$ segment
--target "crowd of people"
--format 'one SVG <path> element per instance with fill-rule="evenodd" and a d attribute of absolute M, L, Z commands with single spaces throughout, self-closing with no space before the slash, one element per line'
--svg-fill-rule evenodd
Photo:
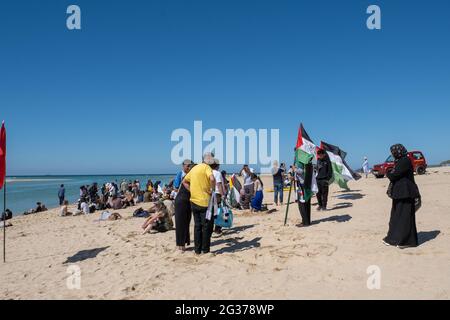
<path fill-rule="evenodd" d="M 202 163 L 196 164 L 189 160 L 183 161 L 181 169 L 169 183 L 163 186 L 160 181 L 153 182 L 149 179 L 144 186 L 138 180 L 106 183 L 99 189 L 97 183 L 87 186 L 81 186 L 77 209 L 73 214 L 68 211 L 68 202 L 65 198 L 64 184 L 60 186 L 58 194 L 61 205 L 61 216 L 92 213 L 101 209 L 105 217 L 117 219 L 121 215 L 109 213 L 108 209 L 116 210 L 125 208 L 145 202 L 154 202 L 153 207 L 146 211 L 141 208 L 135 211 L 135 216 L 147 218 L 142 226 L 143 234 L 150 231 L 163 232 L 174 229 L 174 218 L 176 229 L 176 247 L 183 252 L 191 244 L 190 223 L 194 219 L 194 250 L 196 254 L 204 254 L 210 252 L 211 237 L 222 233 L 223 223 L 219 223 L 227 220 L 232 208 L 248 209 L 254 212 L 267 210 L 267 206 L 263 204 L 264 196 L 264 183 L 249 165 L 244 165 L 237 175 L 242 177 L 243 187 L 237 186 L 238 180 L 228 179 L 226 171 L 220 171 L 220 162 L 210 153 L 205 153 Z M 283 206 L 283 192 L 287 186 L 293 186 L 301 218 L 300 227 L 311 226 L 311 198 L 316 195 L 318 211 L 327 211 L 329 187 L 333 174 L 332 164 L 328 154 L 320 148 L 317 152 L 317 162 L 313 165 L 312 160 L 307 164 L 298 163 L 287 170 L 285 165 L 274 162 L 272 170 L 274 201 L 275 206 Z M 388 176 L 391 182 L 388 194 L 393 200 L 388 236 L 383 241 L 386 245 L 407 246 L 417 246 L 417 234 L 414 216 L 420 194 L 414 180 L 412 165 L 406 156 L 406 150 L 402 145 L 392 146 L 391 151 L 396 160 L 396 166 Z M 47 209 L 39 202 L 33 212 L 39 212 Z M 238 200 L 233 202 L 233 188 L 238 190 Z"/>

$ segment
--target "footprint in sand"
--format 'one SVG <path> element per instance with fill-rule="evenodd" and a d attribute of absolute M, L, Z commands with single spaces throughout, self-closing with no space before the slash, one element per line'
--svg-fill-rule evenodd
<path fill-rule="evenodd" d="M 280 248 L 276 249 L 272 249 L 270 252 L 273 256 L 277 257 L 283 262 L 287 260 L 293 256 L 304 257 L 316 257 L 321 255 L 330 256 L 334 254 L 337 250 L 337 247 L 333 245 L 325 243 L 310 243 L 306 244 L 298 244 L 291 246 L 287 246 Z"/>

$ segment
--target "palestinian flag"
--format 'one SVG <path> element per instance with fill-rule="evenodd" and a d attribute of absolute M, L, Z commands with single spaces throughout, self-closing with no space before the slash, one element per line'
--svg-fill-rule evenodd
<path fill-rule="evenodd" d="M 333 173 L 333 177 L 329 183 L 336 182 L 342 189 L 348 189 L 347 181 L 353 180 L 357 180 L 361 178 L 361 176 L 354 172 L 348 165 L 345 160 L 347 153 L 336 146 L 321 141 L 321 149 L 325 150 L 329 157 L 332 164 Z"/>
<path fill-rule="evenodd" d="M 301 123 L 298 133 L 297 142 L 295 150 L 296 154 L 295 153 L 296 164 L 301 163 L 305 165 L 311 162 L 314 157 L 316 153 L 316 147 L 307 133 L 302 124 Z"/>
<path fill-rule="evenodd" d="M 312 160 L 315 156 L 316 152 L 316 146 L 311 139 L 301 123 L 298 133 L 297 142 L 295 150 L 295 166 L 303 168 L 304 172 L 304 180 L 301 184 L 298 180 L 298 198 L 301 202 L 310 200 L 317 188 L 316 187 L 317 185 L 314 173 L 313 171 Z"/>

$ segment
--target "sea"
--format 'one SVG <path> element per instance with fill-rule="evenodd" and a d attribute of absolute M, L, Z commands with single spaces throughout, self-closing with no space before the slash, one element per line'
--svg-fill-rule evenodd
<path fill-rule="evenodd" d="M 78 175 L 56 176 L 12 176 L 6 178 L 6 207 L 12 211 L 14 216 L 21 215 L 30 209 L 35 208 L 37 201 L 45 204 L 47 208 L 51 209 L 59 206 L 58 191 L 61 184 L 64 184 L 66 191 L 66 198 L 71 204 L 76 202 L 79 197 L 79 190 L 82 185 L 89 185 L 97 181 L 99 188 L 105 183 L 115 182 L 119 185 L 123 179 L 130 181 L 139 180 L 141 184 L 141 188 L 146 185 L 148 180 L 157 181 L 161 181 L 163 185 L 169 183 L 172 178 L 174 178 L 175 174 L 142 174 L 138 175 Z M 3 188 L 0 193 L 0 212 L 3 212 L 4 204 Z"/>

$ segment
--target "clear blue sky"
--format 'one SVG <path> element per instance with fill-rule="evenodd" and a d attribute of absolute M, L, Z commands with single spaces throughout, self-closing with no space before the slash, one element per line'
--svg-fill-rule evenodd
<path fill-rule="evenodd" d="M 203 120 L 205 128 L 279 128 L 281 137 L 281 159 L 289 163 L 301 120 L 316 143 L 323 140 L 340 146 L 349 153 L 348 160 L 353 167 L 358 167 L 366 154 L 372 164 L 386 159 L 391 144 L 402 142 L 407 148 L 423 150 L 431 164 L 450 159 L 449 139 L 450 135 L 450 2 L 446 0 L 422 1 L 410 0 L 334 1 L 197 0 L 119 1 L 83 0 L 9 1 L 0 4 L 0 118 L 6 120 L 8 132 L 8 174 L 55 174 L 152 173 L 176 171 L 169 158 L 174 143 L 169 138 L 175 128 L 193 128 L 193 120 Z M 66 7 L 71 4 L 80 5 L 82 12 L 82 31 L 69 31 L 66 27 Z M 366 7 L 377 3 L 382 9 L 382 31 L 371 31 L 366 28 Z"/>

